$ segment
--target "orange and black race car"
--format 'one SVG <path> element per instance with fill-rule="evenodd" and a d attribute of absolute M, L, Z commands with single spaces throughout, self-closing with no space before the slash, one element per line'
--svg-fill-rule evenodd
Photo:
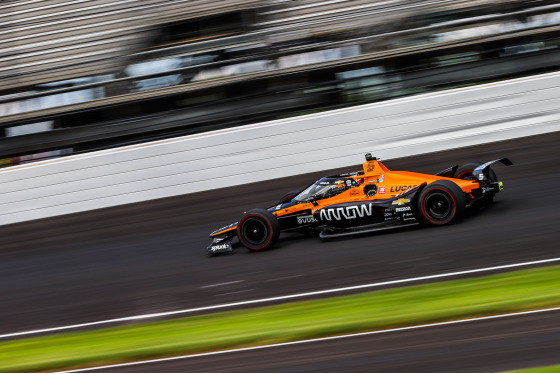
<path fill-rule="evenodd" d="M 323 177 L 303 190 L 290 193 L 281 198 L 277 204 L 267 209 L 254 209 L 245 213 L 239 221 L 211 233 L 214 242 L 208 247 L 208 255 L 232 251 L 232 241 L 236 235 L 240 243 L 251 251 L 260 251 L 273 246 L 282 231 L 302 231 L 319 233 L 320 238 L 330 238 L 422 224 L 427 225 L 446 225 L 460 219 L 466 209 L 472 208 L 481 209 L 491 204 L 495 195 L 504 188 L 489 165 L 498 162 L 508 166 L 513 164 L 509 159 L 503 158 L 485 163 L 469 163 L 462 166 L 454 166 L 433 175 L 402 171 L 391 171 L 368 152 L 362 171 Z"/>

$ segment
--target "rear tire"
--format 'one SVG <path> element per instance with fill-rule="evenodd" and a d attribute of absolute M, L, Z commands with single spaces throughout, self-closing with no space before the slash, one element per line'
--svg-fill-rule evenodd
<path fill-rule="evenodd" d="M 474 180 L 473 171 L 477 167 L 483 164 L 478 162 L 474 162 L 472 163 L 468 163 L 463 165 L 458 168 L 454 174 L 453 178 L 469 180 Z M 490 181 L 494 182 L 498 180 L 497 176 L 494 171 L 490 167 L 489 172 Z"/>
<path fill-rule="evenodd" d="M 478 162 L 474 162 L 465 164 L 458 168 L 454 175 L 454 178 L 470 180 L 474 180 L 473 171 L 477 167 L 483 164 Z M 479 201 L 475 206 L 480 212 L 493 204 L 495 193 L 491 193 L 482 200 Z M 497 176 L 493 170 L 489 167 L 488 175 L 491 182 L 497 182 L 498 180 Z"/>
<path fill-rule="evenodd" d="M 439 226 L 449 224 L 461 218 L 465 209 L 465 196 L 461 188 L 454 183 L 448 180 L 440 180 L 427 185 L 421 192 L 418 201 L 418 209 L 423 223 L 430 225 Z"/>
<path fill-rule="evenodd" d="M 270 211 L 263 209 L 254 209 L 244 214 L 237 226 L 237 232 L 240 243 L 251 251 L 260 251 L 272 247 L 278 239 L 280 232 L 280 227 L 277 219 Z"/>

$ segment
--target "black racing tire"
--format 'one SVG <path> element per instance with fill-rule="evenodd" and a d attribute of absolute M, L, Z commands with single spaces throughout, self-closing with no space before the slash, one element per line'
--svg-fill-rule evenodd
<path fill-rule="evenodd" d="M 424 224 L 438 226 L 449 224 L 456 221 L 462 217 L 465 209 L 465 194 L 458 185 L 448 180 L 439 180 L 426 186 L 421 192 L 418 199 L 418 211 L 422 221 Z"/>
<path fill-rule="evenodd" d="M 260 251 L 272 247 L 278 239 L 280 232 L 280 227 L 277 219 L 270 211 L 263 209 L 253 209 L 244 214 L 237 226 L 237 234 L 241 244 L 251 251 Z"/>
<path fill-rule="evenodd" d="M 483 164 L 478 162 L 468 163 L 463 165 L 458 168 L 454 174 L 453 178 L 460 179 L 473 180 L 474 178 L 473 173 L 474 169 Z M 494 171 L 490 167 L 489 172 L 490 181 L 494 182 L 498 180 L 497 176 Z"/>
<path fill-rule="evenodd" d="M 293 198 L 299 194 L 300 190 L 293 190 L 285 194 L 280 198 L 279 203 L 286 203 L 292 200 Z"/>

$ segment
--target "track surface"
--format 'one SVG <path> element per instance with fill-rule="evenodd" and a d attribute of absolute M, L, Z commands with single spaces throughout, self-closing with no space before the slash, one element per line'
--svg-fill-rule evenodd
<path fill-rule="evenodd" d="M 559 154 L 560 132 L 540 136 L 388 161 L 386 165 L 391 169 L 434 173 L 452 165 L 475 161 L 485 161 L 507 156 L 515 162 L 515 166 L 494 168 L 505 186 L 491 209 L 452 226 L 382 233 L 327 242 L 294 234 L 282 236 L 274 250 L 251 254 L 241 247 L 232 255 L 207 258 L 205 249 L 209 242 L 208 232 L 237 220 L 249 208 L 270 206 L 287 191 L 304 187 L 320 176 L 341 170 L 317 173 L 84 213 L 0 227 L 0 291 L 3 306 L 0 310 L 0 334 L 100 320 L 338 287 L 557 257 L 560 221 L 558 192 L 560 188 Z M 360 169 L 363 155 L 356 154 L 356 165 L 342 170 L 351 171 Z"/>
<path fill-rule="evenodd" d="M 90 372 L 292 372 L 490 372 L 497 372 L 557 364 L 560 350 L 560 311 L 531 315 L 507 317 L 503 319 L 468 322 L 456 325 L 426 327 L 421 329 L 345 338 L 337 340 L 313 342 L 281 347 L 273 347 L 241 352 L 235 352 L 203 357 L 196 357 L 156 363 L 134 365 Z"/>

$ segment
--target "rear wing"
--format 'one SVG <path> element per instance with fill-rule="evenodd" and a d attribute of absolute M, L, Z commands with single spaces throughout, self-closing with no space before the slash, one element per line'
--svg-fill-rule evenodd
<path fill-rule="evenodd" d="M 489 166 L 493 164 L 494 163 L 499 162 L 507 166 L 509 166 L 513 165 L 513 162 L 507 158 L 500 158 L 502 159 L 497 159 L 483 164 L 479 166 L 473 170 L 473 175 L 476 180 L 488 180 L 489 176 L 488 172 L 489 170 Z"/>

